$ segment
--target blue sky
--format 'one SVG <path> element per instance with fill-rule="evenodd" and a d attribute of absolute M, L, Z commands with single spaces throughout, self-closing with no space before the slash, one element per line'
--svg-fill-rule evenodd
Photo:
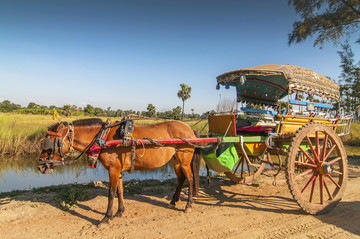
<path fill-rule="evenodd" d="M 169 110 L 183 104 L 176 94 L 182 82 L 192 87 L 192 94 L 185 104 L 185 111 L 189 113 L 192 108 L 197 113 L 202 113 L 216 108 L 221 93 L 221 98 L 235 99 L 235 90 L 216 90 L 216 76 L 228 71 L 264 64 L 290 64 L 308 68 L 336 80 L 340 74 L 340 59 L 337 53 L 341 48 L 330 43 L 325 45 L 324 49 L 314 48 L 312 38 L 301 44 L 288 46 L 287 41 L 294 21 L 298 18 L 294 9 L 287 4 L 288 0 L 251 0 L 247 1 L 229 0 L 184 0 L 180 1 L 162 0 L 103 1 L 83 0 L 22 0 L 0 1 L 0 100 L 6 99 L 25 106 L 30 102 L 46 105 L 62 106 L 68 104 L 84 107 L 87 103 L 100 108 L 145 110 L 150 102 L 159 111 Z M 359 44 L 353 46 L 354 53 L 359 52 Z"/>

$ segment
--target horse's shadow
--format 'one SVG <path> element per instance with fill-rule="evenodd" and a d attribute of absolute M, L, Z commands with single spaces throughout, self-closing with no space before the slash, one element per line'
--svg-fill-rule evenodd
<path fill-rule="evenodd" d="M 285 197 L 280 195 L 278 196 L 260 196 L 256 194 L 248 193 L 249 194 L 232 192 L 223 188 L 220 183 L 212 183 L 208 185 L 205 185 L 200 189 L 197 197 L 195 197 L 194 203 L 196 208 L 196 204 L 207 206 L 211 206 L 228 207 L 248 209 L 291 214 L 298 214 L 302 212 L 291 198 Z M 163 195 L 159 195 L 159 196 L 151 194 L 142 194 L 137 196 L 135 200 L 151 204 L 155 206 L 168 207 L 167 203 L 163 202 Z M 181 201 L 187 200 L 187 189 L 183 188 L 180 198 Z M 169 193 L 166 199 L 170 202 L 172 195 Z M 247 185 L 247 186 L 241 185 L 251 190 L 252 185 Z"/>

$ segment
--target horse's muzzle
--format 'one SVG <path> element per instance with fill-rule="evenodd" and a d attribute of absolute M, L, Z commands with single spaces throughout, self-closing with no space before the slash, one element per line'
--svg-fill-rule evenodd
<path fill-rule="evenodd" d="M 37 166 L 37 167 L 41 174 L 49 174 L 53 172 L 54 170 L 54 169 L 53 165 L 46 163 L 39 163 L 41 162 L 39 159 Z"/>

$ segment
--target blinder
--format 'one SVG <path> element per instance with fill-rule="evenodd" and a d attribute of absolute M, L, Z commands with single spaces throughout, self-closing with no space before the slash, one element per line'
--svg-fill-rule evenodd
<path fill-rule="evenodd" d="M 44 140 L 42 143 L 41 148 L 41 149 L 46 150 L 51 150 L 51 154 L 55 153 L 55 152 L 59 151 L 61 157 L 63 157 L 63 148 L 62 150 L 63 143 L 63 139 L 59 137 L 56 137 L 54 141 L 52 140 L 51 139 L 49 134 Z"/>
<path fill-rule="evenodd" d="M 49 150 L 51 149 L 52 154 L 54 151 L 54 141 L 50 139 L 50 135 L 48 135 L 44 140 L 42 143 L 41 148 L 43 150 Z"/>

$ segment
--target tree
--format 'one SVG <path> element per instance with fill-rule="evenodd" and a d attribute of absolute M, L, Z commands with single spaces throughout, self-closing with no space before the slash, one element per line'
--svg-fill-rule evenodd
<path fill-rule="evenodd" d="M 94 114 L 95 110 L 94 107 L 89 104 L 86 104 L 88 105 L 84 108 L 84 112 L 89 115 L 90 115 Z"/>
<path fill-rule="evenodd" d="M 4 100 L 4 101 L 0 103 L 0 111 L 3 112 L 11 112 L 15 110 L 21 109 L 21 106 L 17 104 L 12 103 L 8 100 Z"/>
<path fill-rule="evenodd" d="M 154 105 L 150 104 L 148 104 L 147 111 L 147 115 L 150 117 L 152 117 L 156 115 L 156 109 Z"/>
<path fill-rule="evenodd" d="M 184 104 L 187 99 L 190 98 L 191 91 L 191 87 L 183 83 L 181 85 L 180 83 L 181 90 L 178 91 L 177 95 L 183 102 L 182 111 L 181 120 L 183 120 L 184 116 Z"/>
<path fill-rule="evenodd" d="M 94 115 L 98 117 L 101 117 L 106 115 L 106 114 L 103 109 L 99 108 L 100 107 L 95 107 L 94 110 Z"/>
<path fill-rule="evenodd" d="M 69 105 L 64 105 L 62 109 L 62 113 L 66 116 L 71 116 L 73 111 L 73 108 Z"/>
<path fill-rule="evenodd" d="M 118 109 L 119 110 L 116 110 L 115 116 L 118 117 L 123 117 L 124 112 L 122 110 Z"/>
<path fill-rule="evenodd" d="M 313 45 L 322 47 L 325 41 L 331 41 L 337 44 L 344 35 L 349 35 L 359 30 L 360 28 L 360 0 L 289 0 L 289 4 L 294 6 L 297 13 L 300 14 L 301 20 L 294 22 L 292 31 L 289 35 L 288 40 L 289 44 L 302 42 L 311 36 L 316 35 L 316 38 Z M 357 41 L 360 42 L 360 37 Z"/>
<path fill-rule="evenodd" d="M 37 104 L 33 102 L 30 102 L 27 107 L 27 108 L 32 109 L 40 108 L 41 107 Z"/>
<path fill-rule="evenodd" d="M 177 120 L 181 119 L 179 118 L 182 117 L 181 112 L 183 112 L 180 106 L 176 106 L 178 107 L 172 109 L 172 113 L 173 119 Z"/>
<path fill-rule="evenodd" d="M 341 65 L 342 71 L 340 76 L 341 82 L 341 86 L 340 90 L 341 100 L 342 105 L 347 112 L 356 112 L 360 104 L 360 62 L 354 64 L 354 54 L 347 40 L 342 46 L 342 51 L 337 52 L 339 53 L 341 60 Z"/>

